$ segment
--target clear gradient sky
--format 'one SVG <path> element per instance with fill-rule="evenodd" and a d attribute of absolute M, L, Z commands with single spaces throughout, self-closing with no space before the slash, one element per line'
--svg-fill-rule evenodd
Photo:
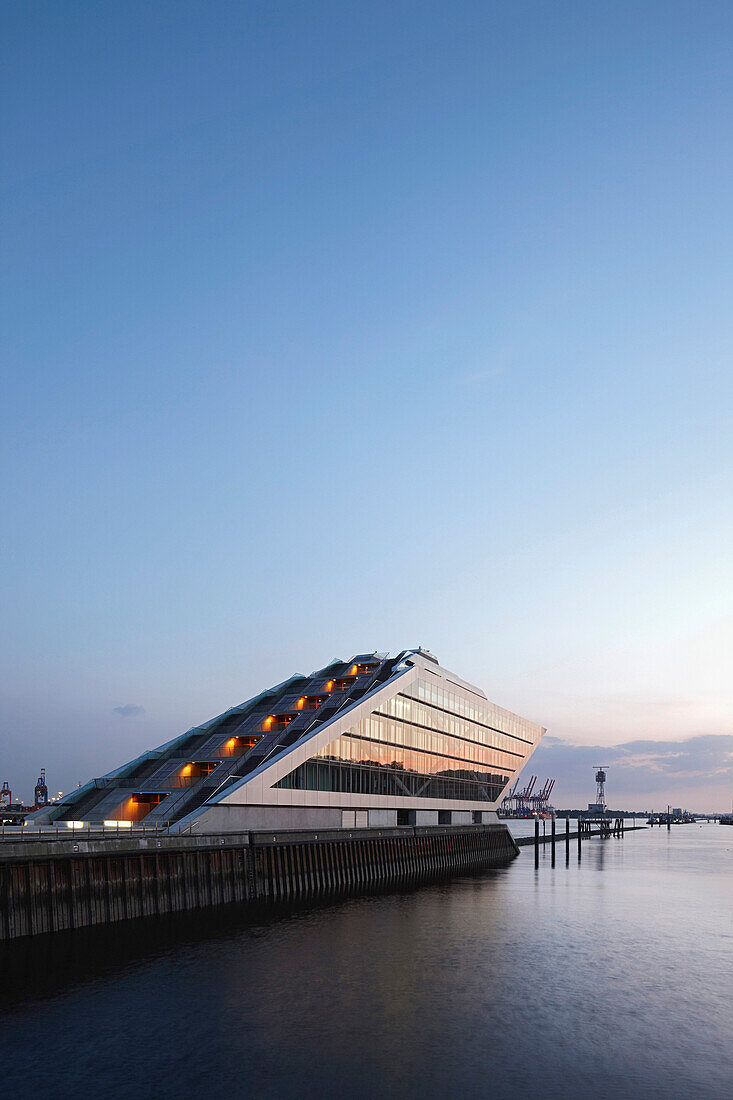
<path fill-rule="evenodd" d="M 8 3 L 0 11 L 2 165 L 2 578 L 0 773 L 25 798 L 44 764 L 54 792 L 106 770 L 297 671 L 308 672 L 337 655 L 423 644 L 496 701 L 545 724 L 565 744 L 602 746 L 732 734 L 731 645 L 733 641 L 732 352 L 733 7 L 727 2 L 312 2 Z M 694 802 L 729 808 L 733 773 L 729 746 L 719 766 L 697 775 Z M 669 792 L 641 784 L 637 798 Z"/>

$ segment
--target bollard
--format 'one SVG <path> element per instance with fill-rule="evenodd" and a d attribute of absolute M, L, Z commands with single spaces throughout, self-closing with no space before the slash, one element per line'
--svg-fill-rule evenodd
<path fill-rule="evenodd" d="M 566 818 L 565 839 L 565 845 L 566 865 L 570 864 L 569 863 L 570 853 L 570 837 L 569 818 Z"/>
<path fill-rule="evenodd" d="M 579 817 L 577 820 L 578 827 L 577 840 L 577 846 L 578 862 L 581 858 L 582 827 L 582 819 Z"/>
<path fill-rule="evenodd" d="M 556 822 L 554 817 L 551 822 L 551 866 L 555 867 L 556 845 Z"/>
<path fill-rule="evenodd" d="M 539 868 L 539 819 L 535 819 L 535 842 L 534 846 L 535 850 L 535 868 Z"/>

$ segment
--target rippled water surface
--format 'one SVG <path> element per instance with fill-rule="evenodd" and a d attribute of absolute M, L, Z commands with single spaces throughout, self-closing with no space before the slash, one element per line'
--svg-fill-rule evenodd
<path fill-rule="evenodd" d="M 0 951 L 0 1046 L 5 1094 L 45 1090 L 56 1097 L 186 1097 L 200 1091 L 207 1098 L 239 1096 L 466 1097 L 533 1095 L 541 1098 L 720 1097 L 733 1096 L 733 826 L 697 825 L 630 833 L 623 840 L 586 841 L 579 865 L 575 844 L 567 867 L 562 844 L 552 869 L 549 845 L 542 849 L 538 871 L 529 848 L 507 869 L 392 894 L 354 898 L 251 920 L 231 911 L 18 941 Z"/>

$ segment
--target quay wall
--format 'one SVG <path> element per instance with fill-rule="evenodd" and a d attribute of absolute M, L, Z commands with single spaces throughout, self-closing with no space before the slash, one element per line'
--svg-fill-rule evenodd
<path fill-rule="evenodd" d="M 0 848 L 0 940 L 186 911 L 232 903 L 257 904 L 292 902 L 356 888 L 360 889 L 505 865 L 520 852 L 505 824 L 452 827 L 407 827 L 309 832 L 136 837 L 45 839 L 5 841 Z"/>

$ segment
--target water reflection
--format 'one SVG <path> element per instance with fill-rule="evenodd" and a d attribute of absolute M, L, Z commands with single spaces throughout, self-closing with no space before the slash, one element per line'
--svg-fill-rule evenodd
<path fill-rule="evenodd" d="M 624 840 L 585 843 L 581 862 L 551 864 L 549 845 L 543 847 L 537 872 L 529 849 L 508 869 L 412 890 L 353 899 L 262 917 L 230 911 L 20 942 L 1 954 L 5 1006 L 0 1029 L 8 1093 L 28 1087 L 27 1069 L 43 1052 L 59 1096 L 136 1093 L 166 1098 L 205 1089 L 207 1096 L 483 1096 L 497 1092 L 559 1097 L 722 1096 L 730 1093 L 733 1070 L 728 988 L 733 941 L 730 922 L 733 833 L 711 826 L 684 831 L 629 834 Z"/>

